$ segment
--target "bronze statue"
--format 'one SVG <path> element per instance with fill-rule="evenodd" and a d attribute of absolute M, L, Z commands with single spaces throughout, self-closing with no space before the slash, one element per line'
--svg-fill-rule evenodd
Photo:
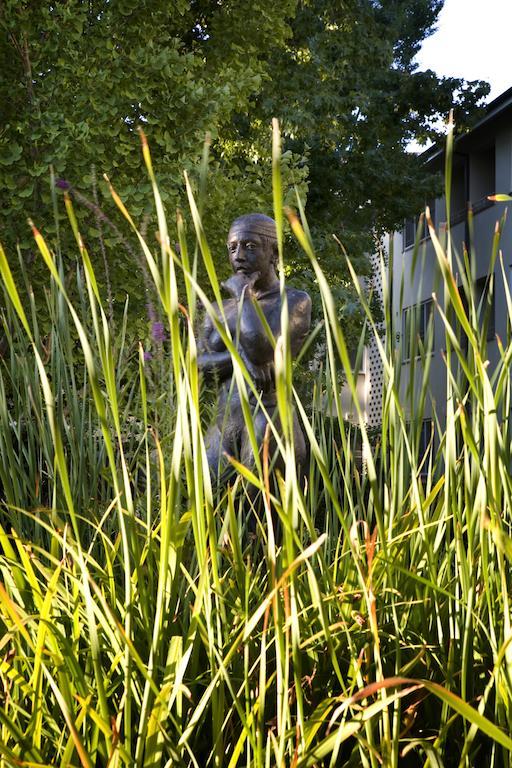
<path fill-rule="evenodd" d="M 237 340 L 238 350 L 261 396 L 261 401 L 278 430 L 279 422 L 277 413 L 273 346 L 260 320 L 255 305 L 258 304 L 275 339 L 281 335 L 281 302 L 279 281 L 276 272 L 278 252 L 275 220 L 262 214 L 249 214 L 236 219 L 230 227 L 227 244 L 229 258 L 234 273 L 222 286 L 231 295 L 222 305 L 232 338 Z M 245 425 L 237 385 L 232 381 L 233 370 L 231 357 L 210 317 L 206 316 L 199 342 L 198 366 L 206 378 L 216 377 L 220 387 L 218 414 L 206 437 L 208 462 L 213 478 L 222 480 L 227 463 L 224 453 L 234 456 L 247 466 L 254 467 L 254 456 Z M 311 318 L 311 302 L 309 294 L 286 287 L 291 349 L 293 357 L 298 353 L 308 334 Z M 263 443 L 268 419 L 251 391 L 249 395 L 258 447 Z M 307 456 L 305 440 L 297 419 L 294 413 L 294 439 L 297 465 L 305 469 Z M 276 445 L 270 440 L 271 452 Z M 220 319 L 218 306 L 214 305 Z"/>

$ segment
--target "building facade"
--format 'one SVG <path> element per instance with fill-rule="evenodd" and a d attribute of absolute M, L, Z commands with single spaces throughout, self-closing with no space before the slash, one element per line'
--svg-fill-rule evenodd
<path fill-rule="evenodd" d="M 491 257 L 496 228 L 509 204 L 489 201 L 489 196 L 498 193 L 510 194 L 512 187 L 512 87 L 488 105 L 486 114 L 472 130 L 455 140 L 452 169 L 450 212 L 448 217 L 446 196 L 427 202 L 440 241 L 446 244 L 448 228 L 451 236 L 453 269 L 463 302 L 467 307 L 469 290 L 475 298 L 479 320 L 485 328 L 487 343 L 486 355 L 492 367 L 499 355 L 497 336 L 505 341 L 510 330 L 505 283 L 512 289 L 512 222 L 509 217 L 502 228 L 499 246 L 503 257 L 503 270 L 499 257 L 493 266 Z M 443 319 L 435 304 L 444 307 L 444 291 L 437 259 L 425 220 L 418 218 L 406 221 L 403 230 L 390 235 L 386 245 L 388 255 L 392 328 L 386 331 L 392 333 L 398 350 L 397 360 L 400 367 L 400 388 L 403 405 L 412 412 L 417 405 L 417 399 L 428 378 L 427 396 L 420 407 L 427 434 L 430 420 L 436 417 L 443 421 L 446 413 L 447 373 L 444 351 L 446 345 Z M 444 150 L 433 148 L 425 153 L 425 160 L 432 171 L 444 171 Z M 367 412 L 375 414 L 378 410 L 372 398 L 372 384 L 370 379 Z M 379 398 L 378 371 L 373 371 L 377 383 L 373 388 L 375 396 Z M 458 337 L 463 346 L 465 338 Z"/>

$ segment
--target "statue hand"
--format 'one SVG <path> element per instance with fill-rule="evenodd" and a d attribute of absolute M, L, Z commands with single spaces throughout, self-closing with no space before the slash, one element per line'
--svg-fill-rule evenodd
<path fill-rule="evenodd" d="M 257 365 L 253 363 L 245 351 L 241 349 L 241 356 L 247 370 L 256 386 L 266 391 L 274 385 L 275 367 L 273 361 Z"/>
<path fill-rule="evenodd" d="M 238 272 L 220 284 L 234 299 L 240 299 L 247 291 L 251 291 L 254 285 L 260 276 L 259 271 L 248 275 Z"/>

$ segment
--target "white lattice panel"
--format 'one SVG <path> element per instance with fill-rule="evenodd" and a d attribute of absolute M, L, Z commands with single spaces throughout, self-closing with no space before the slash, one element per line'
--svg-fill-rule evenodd
<path fill-rule="evenodd" d="M 377 426 L 381 423 L 383 384 L 383 368 L 376 342 L 373 338 L 368 345 L 367 400 L 367 422 L 369 426 Z M 380 261 L 380 254 L 376 253 L 370 257 L 370 261 L 372 268 L 372 274 L 373 288 L 382 303 L 383 297 Z M 382 323 L 380 329 L 384 336 L 384 328 Z"/>

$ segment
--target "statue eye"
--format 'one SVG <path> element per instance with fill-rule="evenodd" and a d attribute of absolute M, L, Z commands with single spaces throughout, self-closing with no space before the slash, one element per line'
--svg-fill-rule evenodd
<path fill-rule="evenodd" d="M 250 250 L 251 250 L 255 249 L 256 245 L 255 243 L 251 242 L 247 242 L 246 244 L 246 248 Z"/>

